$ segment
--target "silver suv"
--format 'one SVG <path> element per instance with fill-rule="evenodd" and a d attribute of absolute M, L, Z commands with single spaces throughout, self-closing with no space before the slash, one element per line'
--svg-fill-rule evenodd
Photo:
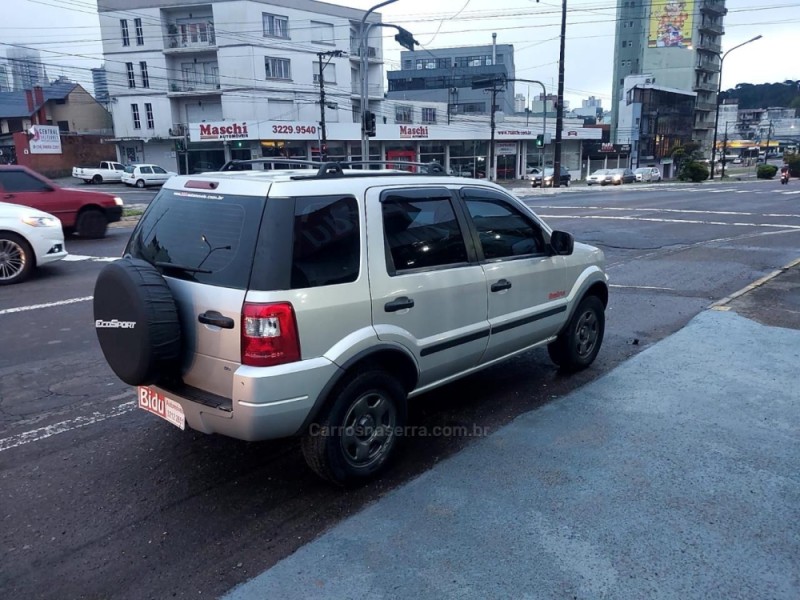
<path fill-rule="evenodd" d="M 363 481 L 384 468 L 403 433 L 408 399 L 537 346 L 546 345 L 554 362 L 566 371 L 585 368 L 593 362 L 602 344 L 608 291 L 602 251 L 573 241 L 571 234 L 552 230 L 519 199 L 493 183 L 446 176 L 352 169 L 329 163 L 317 169 L 228 171 L 172 177 L 149 206 L 131 236 L 122 259 L 106 266 L 98 277 L 94 297 L 95 327 L 104 355 L 115 373 L 125 382 L 138 387 L 138 406 L 178 426 L 250 441 L 302 435 L 302 449 L 309 466 L 323 478 L 341 484 Z"/>

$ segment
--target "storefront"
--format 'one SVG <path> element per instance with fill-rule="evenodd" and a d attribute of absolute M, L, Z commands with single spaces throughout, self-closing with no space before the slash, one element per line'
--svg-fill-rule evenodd
<path fill-rule="evenodd" d="M 396 169 L 409 162 L 439 163 L 456 175 L 483 178 L 487 175 L 491 132 L 488 123 L 458 122 L 450 125 L 415 125 L 377 124 L 377 136 L 370 140 L 370 161 L 387 161 Z M 205 146 L 214 157 L 205 156 L 204 161 L 218 163 L 220 159 L 277 158 L 294 158 L 306 160 L 320 160 L 321 130 L 317 123 L 281 122 L 223 122 L 189 124 L 190 154 Z M 536 138 L 542 131 L 527 127 L 515 128 L 513 122 L 495 131 L 495 152 L 498 179 L 518 179 L 523 177 L 530 167 L 552 166 L 553 146 L 537 147 Z M 360 125 L 356 123 L 330 123 L 327 127 L 327 156 L 330 161 L 361 161 Z M 584 140 L 600 140 L 600 129 L 579 127 L 564 130 L 562 144 L 562 164 L 571 171 L 576 179 L 586 175 L 581 163 Z"/>

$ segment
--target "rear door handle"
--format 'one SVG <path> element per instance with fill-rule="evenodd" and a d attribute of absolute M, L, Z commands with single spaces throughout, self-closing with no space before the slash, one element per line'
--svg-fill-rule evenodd
<path fill-rule="evenodd" d="M 414 300 L 408 297 L 402 296 L 385 304 L 384 308 L 386 312 L 396 312 L 401 310 L 413 308 L 414 306 Z"/>
<path fill-rule="evenodd" d="M 198 321 L 203 324 L 211 325 L 226 329 L 234 329 L 235 323 L 233 319 L 222 315 L 222 314 L 216 311 L 207 311 L 199 315 L 198 316 Z"/>
<path fill-rule="evenodd" d="M 510 289 L 512 286 L 511 282 L 505 279 L 502 279 L 491 285 L 491 292 L 498 292 Z"/>

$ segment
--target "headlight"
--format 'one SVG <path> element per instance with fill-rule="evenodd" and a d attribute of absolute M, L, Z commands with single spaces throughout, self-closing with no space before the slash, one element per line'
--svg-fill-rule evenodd
<path fill-rule="evenodd" d="M 60 222 L 58 218 L 51 217 L 27 216 L 21 218 L 21 221 L 26 224 L 33 227 L 56 227 L 60 226 Z"/>
<path fill-rule="evenodd" d="M 614 180 L 618 180 L 622 178 L 621 177 L 620 175 L 614 175 L 613 178 Z"/>
<path fill-rule="evenodd" d="M 123 206 L 123 200 L 121 197 L 115 196 L 114 199 L 115 204 L 118 206 Z"/>

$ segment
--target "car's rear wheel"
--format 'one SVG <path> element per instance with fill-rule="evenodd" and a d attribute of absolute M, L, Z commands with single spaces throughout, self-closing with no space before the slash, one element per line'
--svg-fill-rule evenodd
<path fill-rule="evenodd" d="M 76 224 L 76 232 L 82 237 L 90 239 L 98 239 L 104 237 L 107 231 L 108 223 L 105 215 L 99 209 L 86 209 L 79 214 Z"/>
<path fill-rule="evenodd" d="M 551 360 L 565 371 L 577 371 L 587 368 L 595 359 L 601 347 L 604 335 L 605 319 L 603 302 L 595 295 L 585 296 L 571 318 L 566 328 L 555 341 L 548 345 L 548 350 Z"/>
<path fill-rule="evenodd" d="M 25 239 L 18 235 L 10 232 L 0 233 L 0 285 L 9 285 L 19 283 L 29 277 L 35 265 L 35 256 L 31 247 Z"/>
<path fill-rule="evenodd" d="M 355 373 L 339 386 L 327 408 L 309 428 L 302 440 L 302 451 L 308 466 L 323 479 L 341 485 L 361 483 L 377 475 L 388 463 L 399 443 L 400 429 L 405 423 L 405 390 L 397 379 L 385 371 L 373 370 Z"/>
<path fill-rule="evenodd" d="M 103 183 L 103 179 L 101 175 L 97 174 L 92 178 L 92 182 L 95 184 L 99 184 Z"/>
<path fill-rule="evenodd" d="M 136 187 L 140 189 L 145 187 L 145 181 L 141 179 L 140 179 L 136 181 Z"/>

